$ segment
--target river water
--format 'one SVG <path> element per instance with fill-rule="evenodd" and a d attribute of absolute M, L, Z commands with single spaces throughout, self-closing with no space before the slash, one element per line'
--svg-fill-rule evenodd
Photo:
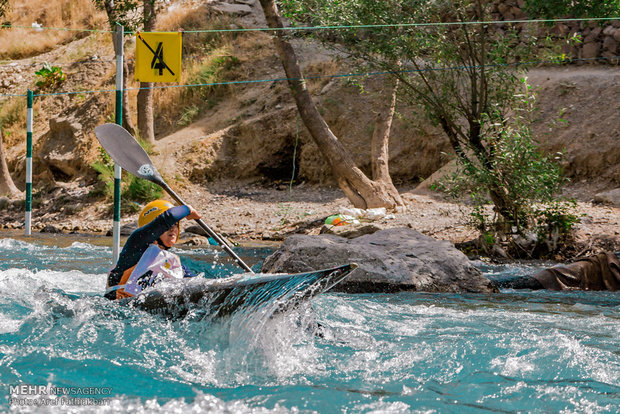
<path fill-rule="evenodd" d="M 601 292 L 502 291 L 498 294 L 443 294 L 415 293 L 350 295 L 341 293 L 321 294 L 304 307 L 279 315 L 241 314 L 217 320 L 189 317 L 175 322 L 121 306 L 101 298 L 112 249 L 84 241 L 74 241 L 63 246 L 5 238 L 0 240 L 0 411 L 31 412 L 101 412 L 384 413 L 507 412 L 620 413 L 620 293 Z M 221 277 L 238 270 L 217 249 L 181 250 L 185 263 L 209 277 Z M 491 279 L 535 271 L 536 265 L 489 266 L 478 264 Z M 259 248 L 237 250 L 244 259 L 256 267 L 270 249 Z"/>

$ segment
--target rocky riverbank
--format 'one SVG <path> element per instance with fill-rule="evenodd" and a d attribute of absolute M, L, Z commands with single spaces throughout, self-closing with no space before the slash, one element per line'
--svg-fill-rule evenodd
<path fill-rule="evenodd" d="M 227 238 L 241 244 L 263 241 L 278 243 L 293 234 L 319 234 L 327 217 L 352 207 L 339 189 L 299 185 L 291 188 L 286 184 L 270 187 L 231 182 L 214 184 L 208 187 L 189 185 L 179 191 L 180 195 L 202 213 L 204 221 Z M 467 205 L 454 203 L 444 199 L 440 195 L 411 188 L 400 188 L 401 194 L 407 205 L 407 211 L 390 213 L 366 223 L 377 229 L 406 227 L 440 240 L 447 240 L 458 245 L 473 239 L 477 236 L 476 231 L 466 225 L 470 209 Z M 109 202 L 89 199 L 87 195 L 89 190 L 78 185 L 66 185 L 41 196 L 36 202 L 32 212 L 33 235 L 56 232 L 104 235 L 110 231 L 112 224 L 111 206 Z M 574 245 L 569 250 L 572 256 L 581 256 L 604 250 L 615 251 L 620 250 L 620 208 L 594 202 L 594 194 L 590 194 L 587 189 L 574 186 L 566 191 L 568 196 L 579 197 L 576 213 L 580 216 L 580 223 L 576 225 Z M 0 200 L 0 229 L 11 230 L 24 228 L 23 200 Z M 188 234 L 181 241 L 187 244 L 205 243 L 205 239 Z M 130 214 L 122 218 L 122 225 L 130 229 L 138 214 Z M 591 192 L 596 186 L 588 185 Z"/>

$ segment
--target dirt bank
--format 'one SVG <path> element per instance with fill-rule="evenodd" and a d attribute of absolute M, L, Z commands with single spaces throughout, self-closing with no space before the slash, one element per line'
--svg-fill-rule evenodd
<path fill-rule="evenodd" d="M 285 182 L 274 188 L 240 183 L 225 183 L 221 182 L 208 187 L 188 185 L 179 191 L 180 195 L 202 213 L 204 221 L 214 229 L 232 240 L 242 244 L 257 241 L 278 242 L 295 233 L 318 234 L 327 216 L 340 212 L 343 207 L 352 207 L 339 189 L 317 187 L 305 185 L 290 188 Z M 434 238 L 448 240 L 457 244 L 473 239 L 478 234 L 466 224 L 469 207 L 450 202 L 435 194 L 416 194 L 415 188 L 400 188 L 401 193 L 407 205 L 407 211 L 374 221 L 379 226 L 385 228 L 410 227 Z M 49 200 L 33 210 L 33 237 L 37 237 L 41 230 L 50 225 L 64 233 L 72 232 L 104 235 L 111 229 L 112 217 L 109 204 L 80 204 L 71 199 L 81 200 L 83 188 L 63 188 L 56 198 L 65 200 L 62 207 Z M 597 205 L 586 199 L 577 202 L 577 210 L 581 220 L 576 227 L 575 245 L 571 251 L 580 256 L 601 250 L 620 250 L 620 209 L 611 206 Z M 0 228 L 8 229 L 23 228 L 23 211 L 12 208 L 0 212 Z M 122 219 L 122 225 L 134 223 L 134 215 Z M 583 194 L 588 191 L 573 186 L 572 192 Z"/>

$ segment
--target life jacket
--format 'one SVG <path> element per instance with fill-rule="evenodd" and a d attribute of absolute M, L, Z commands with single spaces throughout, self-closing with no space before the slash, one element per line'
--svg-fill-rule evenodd
<path fill-rule="evenodd" d="M 114 299 L 120 299 L 127 298 L 133 296 L 132 294 L 126 293 L 124 289 L 126 285 L 127 281 L 130 277 L 130 276 L 137 265 L 134 265 L 124 271 L 120 280 L 118 284 L 112 287 L 108 286 L 106 288 L 106 295 L 111 292 L 115 291 L 115 295 Z"/>
<path fill-rule="evenodd" d="M 139 293 L 145 288 L 151 286 L 164 279 L 169 278 L 183 279 L 184 273 L 180 258 L 175 254 L 167 250 L 163 250 L 156 245 L 151 245 L 144 253 L 136 265 L 124 271 L 119 284 L 108 289 L 108 291 L 116 290 L 116 299 L 129 298 Z"/>

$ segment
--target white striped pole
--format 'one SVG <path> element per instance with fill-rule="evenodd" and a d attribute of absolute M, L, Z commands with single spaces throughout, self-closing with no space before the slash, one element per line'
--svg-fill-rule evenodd
<path fill-rule="evenodd" d="M 115 119 L 117 124 L 122 126 L 122 108 L 123 86 L 123 44 L 124 30 L 123 26 L 117 23 L 116 40 L 117 44 L 116 69 L 116 96 Z M 113 263 L 116 264 L 120 253 L 120 219 L 121 185 L 122 171 L 120 166 L 115 163 L 114 168 L 114 211 L 113 234 Z"/>
<path fill-rule="evenodd" d="M 27 141 L 26 164 L 26 189 L 25 212 L 25 235 L 31 235 L 31 220 L 32 198 L 32 154 L 33 116 L 33 92 L 28 89 L 27 92 Z"/>

